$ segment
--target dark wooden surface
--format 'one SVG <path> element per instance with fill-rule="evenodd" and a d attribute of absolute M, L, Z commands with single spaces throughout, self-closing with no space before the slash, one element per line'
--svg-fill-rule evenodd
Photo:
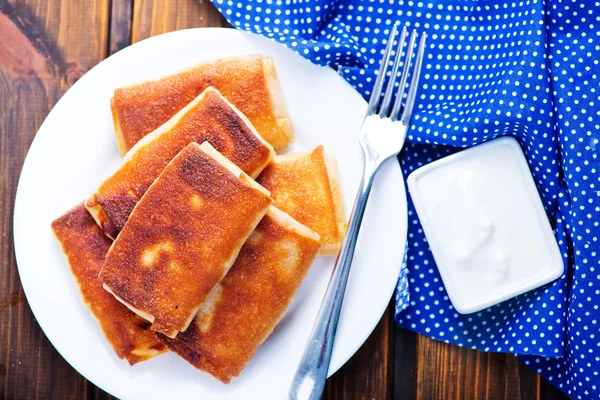
<path fill-rule="evenodd" d="M 107 399 L 111 397 L 88 382 L 67 364 L 48 342 L 32 315 L 24 296 L 15 265 L 12 234 L 12 213 L 15 193 L 21 167 L 31 141 L 46 115 L 61 96 L 79 77 L 104 58 L 130 44 L 161 33 L 184 28 L 210 26 L 227 26 L 226 22 L 207 0 L 0 0 L 0 258 L 0 399 Z M 353 358 L 327 382 L 325 399 L 543 399 L 566 399 L 559 391 L 510 355 L 481 353 L 440 343 L 396 327 L 393 320 L 393 311 L 390 307 L 372 335 Z"/>

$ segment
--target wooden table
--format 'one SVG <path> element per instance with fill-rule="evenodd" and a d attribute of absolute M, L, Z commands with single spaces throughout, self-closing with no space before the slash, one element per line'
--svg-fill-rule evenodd
<path fill-rule="evenodd" d="M 87 71 L 104 58 L 124 47 L 148 37 L 173 30 L 195 27 L 228 26 L 226 22 L 208 0 L 0 0 L 0 220 L 2 232 L 0 250 L 2 264 L 0 268 L 0 399 L 106 399 L 111 397 L 87 381 L 66 363 L 48 341 L 34 319 L 23 293 L 16 268 L 13 248 L 12 217 L 14 197 L 21 167 L 30 144 L 38 128 L 52 107 L 67 89 Z M 564 395 L 511 355 L 482 353 L 437 342 L 396 327 L 393 321 L 393 310 L 390 306 L 370 338 L 350 361 L 328 381 L 325 398 L 330 399 L 526 399 L 565 399 Z"/>

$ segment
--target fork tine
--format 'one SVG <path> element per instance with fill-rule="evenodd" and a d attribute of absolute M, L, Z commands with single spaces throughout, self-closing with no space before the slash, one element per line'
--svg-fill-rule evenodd
<path fill-rule="evenodd" d="M 392 70 L 390 78 L 387 87 L 385 91 L 384 98 L 380 110 L 379 115 L 382 117 L 387 117 L 393 94 L 394 90 L 394 85 L 399 65 L 399 62 L 402 57 L 402 51 L 404 46 L 407 33 L 406 27 L 404 27 L 401 32 L 400 37 L 397 48 Z"/>
<path fill-rule="evenodd" d="M 410 121 L 416 97 L 416 95 L 421 68 L 424 51 L 426 43 L 426 33 L 424 32 L 420 40 L 419 47 L 415 62 L 415 66 L 413 72 L 409 90 L 405 107 L 401 120 L 403 124 L 407 125 Z"/>
<path fill-rule="evenodd" d="M 416 30 L 413 30 L 409 42 L 407 49 L 406 56 L 397 93 L 395 102 L 390 116 L 393 121 L 397 120 L 398 118 L 403 98 L 409 70 L 411 65 L 411 60 L 416 39 Z"/>
<path fill-rule="evenodd" d="M 381 95 L 383 85 L 385 78 L 390 55 L 396 33 L 397 33 L 398 23 L 393 25 L 384 54 L 380 67 L 378 75 L 371 94 L 367 111 L 367 115 L 372 115 L 376 111 Z"/>

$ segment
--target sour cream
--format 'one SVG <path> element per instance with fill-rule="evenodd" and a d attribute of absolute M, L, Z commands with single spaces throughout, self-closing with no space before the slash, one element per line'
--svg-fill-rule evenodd
<path fill-rule="evenodd" d="M 407 179 L 411 196 L 450 300 L 457 311 L 464 314 L 479 311 L 555 280 L 564 273 L 563 260 L 521 147 L 514 138 L 504 137 L 468 149 L 429 164 L 413 172 Z"/>

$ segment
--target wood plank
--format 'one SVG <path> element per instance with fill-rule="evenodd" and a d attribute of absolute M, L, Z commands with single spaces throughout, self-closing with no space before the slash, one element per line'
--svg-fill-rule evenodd
<path fill-rule="evenodd" d="M 535 371 L 528 367 L 522 362 L 512 355 L 508 355 L 509 358 L 518 364 L 518 371 L 521 397 L 524 399 L 532 399 L 536 398 L 545 399 L 542 393 L 542 387 L 543 379 Z"/>
<path fill-rule="evenodd" d="M 395 324 L 393 320 L 393 307 L 391 303 L 372 334 L 355 355 L 337 372 L 327 382 L 323 398 L 327 400 L 340 399 L 348 400 L 357 399 L 374 399 L 381 400 L 393 398 L 394 370 L 394 336 Z"/>
<path fill-rule="evenodd" d="M 0 0 L 0 124 L 0 225 L 1 229 L 0 248 L 0 398 L 13 399 L 60 399 L 107 398 L 101 394 L 89 397 L 90 384 L 67 364 L 47 340 L 34 319 L 23 294 L 15 264 L 12 235 L 12 214 L 14 197 L 23 160 L 35 133 L 52 106 L 71 85 L 88 70 L 106 56 L 107 46 L 109 0 L 27 0 L 11 3 Z"/>
<path fill-rule="evenodd" d="M 111 5 L 111 15 L 109 23 L 110 27 L 109 46 L 109 55 L 111 55 L 131 44 L 131 28 L 133 12 L 133 4 L 132 0 L 112 0 Z"/>
<path fill-rule="evenodd" d="M 420 335 L 418 341 L 417 390 L 416 399 L 454 399 L 461 398 L 527 400 L 540 399 L 541 394 L 540 377 L 516 359 L 513 355 L 498 353 L 484 353 L 439 342 Z"/>
<path fill-rule="evenodd" d="M 139 41 L 152 36 L 176 30 L 199 27 L 217 27 L 226 26 L 226 23 L 220 14 L 212 4 L 207 0 L 134 0 L 134 7 L 132 27 L 132 43 Z"/>
<path fill-rule="evenodd" d="M 416 398 L 416 382 L 417 352 L 417 341 L 418 335 L 414 332 L 409 331 L 399 327 L 395 327 L 395 353 L 394 394 L 394 399 L 400 399 L 407 400 Z"/>

